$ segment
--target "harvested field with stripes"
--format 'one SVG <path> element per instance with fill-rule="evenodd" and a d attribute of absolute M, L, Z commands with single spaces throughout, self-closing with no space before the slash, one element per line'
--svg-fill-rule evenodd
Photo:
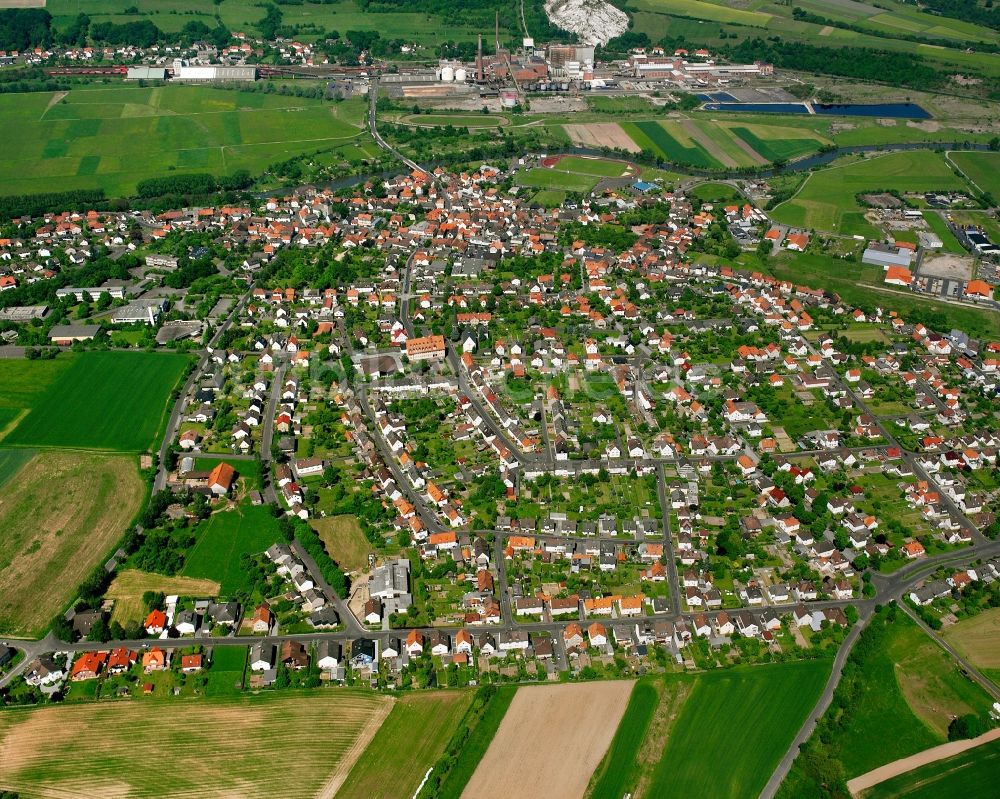
<path fill-rule="evenodd" d="M 227 797 L 333 797 L 391 710 L 394 699 L 374 694 L 340 690 L 217 700 L 107 703 L 6 710 L 0 716 L 0 788 L 43 799 L 162 797 L 212 799 Z"/>
<path fill-rule="evenodd" d="M 632 139 L 617 123 L 588 123 L 584 124 L 567 124 L 563 127 L 574 145 L 584 147 L 607 147 L 621 149 L 631 152 L 640 152 L 641 148 Z"/>

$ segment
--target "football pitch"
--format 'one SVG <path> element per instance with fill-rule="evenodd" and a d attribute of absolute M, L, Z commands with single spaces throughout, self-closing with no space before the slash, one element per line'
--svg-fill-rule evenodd
<path fill-rule="evenodd" d="M 333 104 L 316 99 L 192 86 L 155 86 L 122 85 L 109 88 L 89 88 L 53 93 L 8 94 L 0 96 L 0 135 L 6 143 L 0 158 L 0 195 L 101 188 L 110 196 L 131 195 L 140 180 L 172 174 L 203 173 L 227 175 L 243 169 L 258 175 L 270 165 L 297 155 L 368 142 L 360 127 L 362 99 Z M 356 155 L 357 147 L 345 147 L 344 156 Z"/>

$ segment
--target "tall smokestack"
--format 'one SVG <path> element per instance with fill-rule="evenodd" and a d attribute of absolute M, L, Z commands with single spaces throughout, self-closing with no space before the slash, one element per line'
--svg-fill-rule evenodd
<path fill-rule="evenodd" d="M 483 48 L 482 47 L 482 35 L 481 32 L 478 36 L 478 40 L 476 64 L 477 74 L 477 81 L 480 83 L 484 82 Z"/>
<path fill-rule="evenodd" d="M 497 10 L 495 20 L 495 29 L 496 47 L 496 51 L 499 55 L 500 48 L 499 35 L 499 13 Z"/>

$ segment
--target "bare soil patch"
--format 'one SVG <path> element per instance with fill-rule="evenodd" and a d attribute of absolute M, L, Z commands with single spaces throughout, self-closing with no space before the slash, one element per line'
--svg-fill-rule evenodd
<path fill-rule="evenodd" d="M 567 124 L 563 126 L 573 143 L 580 146 L 595 147 L 607 147 L 623 149 L 632 153 L 640 152 L 641 148 L 615 123 L 589 123 L 585 124 Z"/>
<path fill-rule="evenodd" d="M 591 776 L 610 745 L 626 707 L 634 683 L 626 681 L 521 688 L 516 695 L 483 759 L 462 794 L 463 799 L 474 799 L 485 796 L 515 796 L 519 799 L 582 799 Z"/>
<path fill-rule="evenodd" d="M 38 8 L 44 8 L 46 4 L 46 0 L 0 0 L 0 9 L 15 9 Z"/>
<path fill-rule="evenodd" d="M 29 461 L 0 497 L 0 629 L 10 633 L 27 634 L 37 632 L 70 602 L 77 587 L 96 565 L 106 557 L 140 507 L 145 489 L 132 457 L 110 456 L 80 453 L 44 452 Z"/>

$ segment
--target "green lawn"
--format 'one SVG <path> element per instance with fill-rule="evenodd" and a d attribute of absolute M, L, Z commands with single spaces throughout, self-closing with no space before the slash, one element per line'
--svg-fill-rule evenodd
<path fill-rule="evenodd" d="M 1000 772 L 1000 741 L 993 741 L 952 757 L 926 765 L 877 785 L 862 794 L 863 799 L 992 799 L 997 795 L 997 776 Z"/>
<path fill-rule="evenodd" d="M 394 799 L 413 796 L 428 768 L 434 766 L 462 719 L 472 700 L 473 692 L 468 690 L 408 693 L 399 698 L 373 740 L 351 770 L 347 780 L 336 795 L 337 799 Z"/>
<path fill-rule="evenodd" d="M 941 154 L 923 150 L 894 153 L 851 162 L 841 166 L 833 166 L 811 174 L 796 196 L 776 207 L 772 213 L 774 220 L 796 227 L 877 238 L 880 232 L 864 219 L 864 210 L 856 200 L 856 194 L 893 188 L 902 192 L 938 190 L 968 190 L 965 181 L 955 175 Z"/>
<path fill-rule="evenodd" d="M 351 105 L 364 103 L 356 99 L 335 105 L 319 100 L 191 86 L 141 87 L 127 83 L 113 88 L 79 88 L 65 94 L 7 94 L 0 96 L 0 133 L 7 143 L 0 157 L 0 195 L 102 187 L 111 197 L 131 194 L 139 180 L 176 173 L 204 172 L 222 176 L 243 169 L 257 174 L 271 164 L 302 153 L 324 150 L 365 138 L 360 127 L 352 123 Z"/>
<path fill-rule="evenodd" d="M 531 202 L 536 203 L 547 208 L 559 207 L 566 200 L 566 192 L 554 189 L 543 189 L 535 193 L 531 198 Z"/>
<path fill-rule="evenodd" d="M 246 588 L 246 578 L 239 560 L 245 554 L 260 554 L 271 545 L 283 540 L 269 506 L 251 506 L 245 503 L 235 510 L 216 513 L 198 527 L 196 543 L 188 553 L 182 573 L 186 577 L 205 578 L 219 581 L 221 595 L 229 595 Z"/>
<path fill-rule="evenodd" d="M 103 450 L 125 452 L 140 452 L 149 450 L 162 426 L 171 390 L 175 387 L 188 361 L 186 355 L 130 352 L 89 352 L 73 356 L 64 369 L 58 361 L 22 363 L 18 364 L 28 376 L 37 370 L 47 386 L 39 396 L 19 389 L 9 393 L 0 388 L 0 395 L 9 401 L 22 401 L 31 411 L 4 440 L 5 445 Z"/>
<path fill-rule="evenodd" d="M 654 772 L 648 795 L 658 797 L 741 798 L 758 794 L 816 702 L 829 675 L 830 660 L 814 660 L 735 669 L 671 678 L 695 680 L 694 688 L 672 730 L 662 757 Z"/>
<path fill-rule="evenodd" d="M 733 134 L 744 140 L 758 153 L 769 161 L 790 160 L 814 152 L 819 149 L 819 142 L 812 138 L 782 139 L 772 139 L 766 140 L 757 136 L 753 131 L 746 127 L 735 127 L 731 129 Z"/>
<path fill-rule="evenodd" d="M 645 680 L 636 684 L 609 750 L 601 764 L 591 779 L 590 797 L 597 799 L 623 796 L 633 788 L 638 777 L 635 766 L 636 760 L 648 728 L 659 702 L 659 695 L 655 687 Z"/>
<path fill-rule="evenodd" d="M 208 683 L 204 693 L 209 697 L 234 695 L 240 692 L 246 668 L 248 649 L 244 646 L 218 646 L 213 648 L 211 663 L 211 668 L 208 672 Z"/>

